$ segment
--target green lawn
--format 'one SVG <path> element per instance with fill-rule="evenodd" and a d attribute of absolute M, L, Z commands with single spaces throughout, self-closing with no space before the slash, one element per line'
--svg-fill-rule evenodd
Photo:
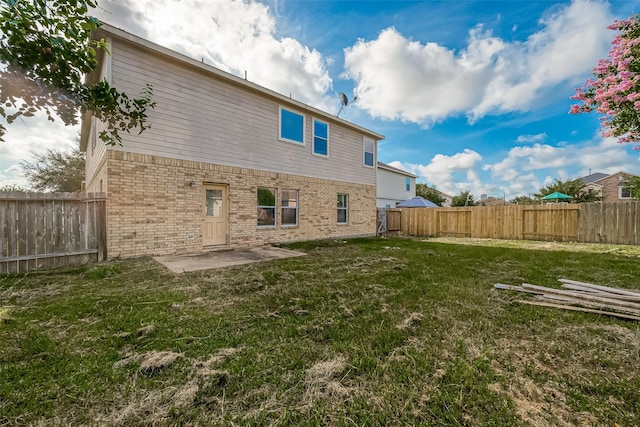
<path fill-rule="evenodd" d="M 0 426 L 32 424 L 61 425 L 96 424 L 123 425 L 443 425 L 640 425 L 640 324 L 602 316 L 519 304 L 515 300 L 529 297 L 493 289 L 494 282 L 518 285 L 524 282 L 559 288 L 558 277 L 618 287 L 640 288 L 640 260 L 633 251 L 611 250 L 585 245 L 539 250 L 483 244 L 471 245 L 396 238 L 310 242 L 285 246 L 306 252 L 308 256 L 224 269 L 176 275 L 149 258 L 0 277 Z"/>

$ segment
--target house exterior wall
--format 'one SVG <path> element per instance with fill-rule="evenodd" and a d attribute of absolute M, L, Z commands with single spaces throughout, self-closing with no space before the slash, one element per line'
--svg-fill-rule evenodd
<path fill-rule="evenodd" d="M 225 184 L 229 187 L 228 247 L 256 246 L 269 243 L 344 237 L 359 235 L 375 235 L 375 186 L 228 166 L 119 151 L 109 150 L 106 165 L 108 178 L 107 223 L 108 258 L 141 256 L 203 251 L 202 239 L 203 209 L 203 187 L 204 183 Z M 261 228 L 257 226 L 257 187 L 275 187 L 279 189 L 299 190 L 298 226 L 288 227 Z M 348 195 L 348 225 L 337 224 L 336 200 L 339 193 Z M 195 187 L 188 185 L 193 180 Z"/>
<path fill-rule="evenodd" d="M 107 195 L 107 242 L 109 258 L 196 252 L 211 249 L 203 245 L 204 203 L 204 184 L 220 184 L 228 186 L 228 208 L 226 247 L 245 247 L 271 243 L 368 235 L 376 235 L 376 154 L 374 150 L 373 167 L 364 165 L 364 141 L 378 141 L 382 136 L 286 97 L 106 25 L 95 36 L 108 39 L 111 55 L 103 55 L 100 69 L 89 77 L 93 82 L 105 78 L 115 87 L 134 98 L 147 83 L 152 85 L 156 108 L 147 111 L 149 128 L 142 133 L 122 134 L 122 145 L 106 146 L 97 136 L 104 126 L 99 120 L 83 117 L 81 144 L 87 155 L 86 184 L 88 191 L 104 191 Z M 257 187 L 272 187 L 298 191 L 298 224 L 294 226 L 257 227 Z M 280 111 L 282 107 L 304 115 L 304 145 L 279 139 Z M 319 156 L 313 153 L 313 118 L 328 124 L 328 156 Z M 348 194 L 348 224 L 337 224 L 337 194 Z"/>
<path fill-rule="evenodd" d="M 377 190 L 377 199 L 376 206 L 380 208 L 390 207 L 394 209 L 396 202 L 403 201 L 409 199 L 415 196 L 416 187 L 415 186 L 415 178 L 402 174 L 384 169 L 382 167 L 378 167 L 376 180 Z M 406 180 L 408 177 L 410 181 L 410 190 L 406 190 Z"/>
<path fill-rule="evenodd" d="M 248 86 L 207 71 L 199 62 L 198 67 L 165 55 L 147 51 L 125 40 L 113 37 L 110 55 L 112 84 L 119 89 L 134 95 L 147 83 L 153 85 L 153 98 L 157 103 L 156 108 L 147 112 L 151 128 L 139 135 L 127 135 L 125 146 L 112 148 L 122 151 L 297 175 L 321 178 L 328 177 L 340 181 L 375 185 L 376 168 L 363 166 L 363 133 L 353 129 L 353 125 L 333 116 L 323 116 L 320 111 L 306 109 L 286 98 L 270 97 Z M 304 145 L 279 140 L 279 119 L 281 106 L 305 115 Z M 328 158 L 312 154 L 312 123 L 314 118 L 329 123 L 329 150 Z"/>
<path fill-rule="evenodd" d="M 620 172 L 620 173 L 613 174 L 596 182 L 601 186 L 602 196 L 602 201 L 605 202 L 631 201 L 631 198 L 620 198 L 620 184 L 622 184 L 628 175 Z"/>

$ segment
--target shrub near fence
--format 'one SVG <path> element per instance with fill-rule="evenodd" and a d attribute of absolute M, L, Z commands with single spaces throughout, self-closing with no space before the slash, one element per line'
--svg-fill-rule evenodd
<path fill-rule="evenodd" d="M 0 193 L 0 273 L 21 272 L 30 270 L 57 267 L 106 260 L 105 197 L 103 193 Z"/>
<path fill-rule="evenodd" d="M 597 203 L 489 206 L 449 208 L 406 208 L 402 210 L 402 222 L 401 227 L 403 234 L 417 236 L 461 237 L 558 241 L 575 241 L 591 243 L 640 244 L 640 202 L 621 202 L 617 203 Z"/>

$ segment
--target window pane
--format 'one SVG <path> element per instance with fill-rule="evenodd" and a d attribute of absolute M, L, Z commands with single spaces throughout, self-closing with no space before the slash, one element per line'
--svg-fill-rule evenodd
<path fill-rule="evenodd" d="M 410 191 L 411 189 L 411 183 L 410 178 L 406 178 L 406 191 Z"/>
<path fill-rule="evenodd" d="M 257 210 L 257 218 L 258 216 L 257 225 L 260 226 L 275 226 L 275 208 L 263 208 L 259 207 Z"/>
<path fill-rule="evenodd" d="M 221 217 L 223 213 L 223 209 L 222 190 L 206 190 L 205 198 L 206 202 L 206 216 L 213 217 Z"/>
<path fill-rule="evenodd" d="M 375 148 L 374 141 L 368 138 L 367 137 L 364 141 L 364 164 L 367 166 L 373 166 L 374 164 L 374 150 Z"/>
<path fill-rule="evenodd" d="M 302 143 L 304 142 L 303 136 L 304 120 L 304 116 L 284 109 L 281 109 L 281 138 L 282 138 Z"/>
<path fill-rule="evenodd" d="M 275 188 L 258 188 L 258 198 L 257 202 L 258 206 L 271 206 L 275 207 L 276 203 L 275 202 Z"/>
<path fill-rule="evenodd" d="M 281 191 L 282 197 L 282 207 L 297 207 L 297 190 L 283 190 Z"/>
<path fill-rule="evenodd" d="M 327 140 L 315 136 L 314 141 L 314 153 L 317 154 L 326 155 L 328 154 L 327 145 Z"/>
<path fill-rule="evenodd" d="M 373 153 L 365 152 L 364 157 L 364 164 L 368 166 L 373 166 Z"/>
<path fill-rule="evenodd" d="M 338 194 L 337 201 L 337 223 L 344 224 L 348 223 L 348 195 L 344 194 Z"/>
<path fill-rule="evenodd" d="M 257 226 L 275 226 L 276 220 L 276 189 L 274 188 L 259 187 L 257 193 Z"/>
<path fill-rule="evenodd" d="M 283 208 L 282 210 L 282 214 L 281 221 L 283 225 L 297 225 L 297 208 Z"/>
<path fill-rule="evenodd" d="M 328 137 L 328 125 L 325 123 L 317 121 L 314 121 L 314 135 L 322 138 L 327 139 Z"/>
<path fill-rule="evenodd" d="M 338 209 L 337 216 L 337 222 L 340 223 L 347 223 L 347 210 L 345 209 Z"/>

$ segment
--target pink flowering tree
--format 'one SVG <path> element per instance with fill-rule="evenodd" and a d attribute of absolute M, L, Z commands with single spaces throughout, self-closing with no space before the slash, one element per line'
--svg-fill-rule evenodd
<path fill-rule="evenodd" d="M 620 31 L 614 38 L 607 58 L 601 59 L 593 70 L 594 78 L 590 78 L 571 98 L 582 102 L 571 106 L 570 110 L 572 114 L 595 111 L 602 114 L 601 123 L 603 130 L 602 134 L 606 137 L 617 137 L 620 142 L 628 142 L 636 144 L 635 150 L 640 150 L 640 14 L 627 19 L 616 21 L 607 28 Z"/>

